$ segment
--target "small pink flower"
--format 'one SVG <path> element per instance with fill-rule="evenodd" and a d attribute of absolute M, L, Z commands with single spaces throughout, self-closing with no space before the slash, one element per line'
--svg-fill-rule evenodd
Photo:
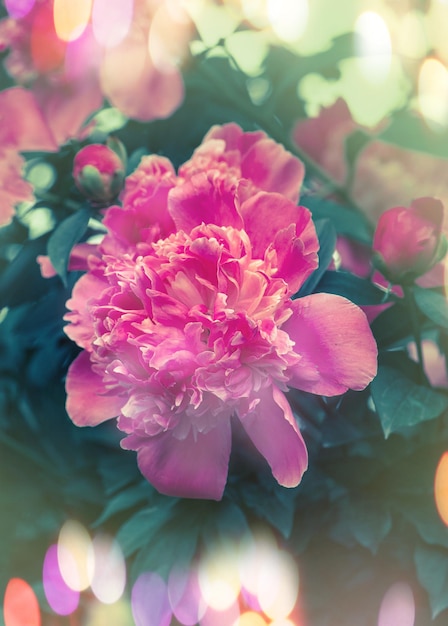
<path fill-rule="evenodd" d="M 292 297 L 317 266 L 318 243 L 310 212 L 278 192 L 257 190 L 255 183 L 266 179 L 263 165 L 247 179 L 240 179 L 225 161 L 222 169 L 183 168 L 178 178 L 168 160 L 149 156 L 126 182 L 122 207 L 111 207 L 104 212 L 109 232 L 94 254 L 87 257 L 88 271 L 76 284 L 68 306 L 66 333 L 84 350 L 71 365 L 67 377 L 67 412 L 78 426 L 93 425 L 118 416 L 118 428 L 127 434 L 121 446 L 137 451 L 138 464 L 145 477 L 162 493 L 177 496 L 220 499 L 226 483 L 231 444 L 231 422 L 238 420 L 282 486 L 297 486 L 307 466 L 307 451 L 284 392 L 291 387 L 328 396 L 366 387 L 376 373 L 376 347 L 365 316 L 354 304 L 336 295 L 316 294 L 291 301 Z M 289 193 L 298 182 L 284 179 L 279 185 Z M 254 140 L 241 132 L 242 143 Z"/>
<path fill-rule="evenodd" d="M 374 235 L 373 248 L 375 252 L 375 264 L 385 277 L 394 283 L 401 284 L 411 281 L 427 272 L 445 255 L 446 250 L 442 233 L 444 210 L 442 203 L 436 199 L 427 197 L 414 200 L 409 208 L 403 207 L 394 207 L 384 212 L 380 218 Z"/>
<path fill-rule="evenodd" d="M 73 167 L 73 175 L 76 185 L 85 196 L 96 202 L 108 202 L 114 199 L 121 190 L 124 181 L 125 171 L 124 165 L 121 159 L 112 149 L 105 145 L 99 144 L 90 144 L 81 149 L 75 156 Z"/>

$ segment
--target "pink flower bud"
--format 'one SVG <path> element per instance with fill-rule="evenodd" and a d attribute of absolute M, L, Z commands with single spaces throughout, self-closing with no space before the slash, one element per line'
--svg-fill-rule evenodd
<path fill-rule="evenodd" d="M 384 212 L 379 219 L 373 240 L 374 264 L 389 281 L 396 284 L 403 284 L 411 282 L 432 268 L 446 254 L 446 241 L 442 233 L 442 228 L 444 208 L 440 200 L 429 197 L 423 197 L 413 201 L 410 207 L 394 207 Z"/>
<path fill-rule="evenodd" d="M 125 168 L 123 163 L 119 156 L 110 147 L 100 144 L 90 144 L 81 149 L 75 156 L 73 168 L 73 175 L 77 186 L 86 197 L 95 202 L 108 202 L 114 199 L 122 189 L 125 175 Z"/>

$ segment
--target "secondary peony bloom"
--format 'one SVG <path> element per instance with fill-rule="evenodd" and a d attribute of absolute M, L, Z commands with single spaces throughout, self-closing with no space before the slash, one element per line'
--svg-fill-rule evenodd
<path fill-rule="evenodd" d="M 376 374 L 376 347 L 366 317 L 359 308 L 339 295 L 317 294 L 290 300 L 317 265 L 318 242 L 310 212 L 276 190 L 260 191 L 274 179 L 282 189 L 294 189 L 294 183 L 278 176 L 285 162 L 273 163 L 271 171 L 252 170 L 247 180 L 236 175 L 245 146 L 259 140 L 261 135 L 239 132 L 242 140 L 235 149 L 235 168 L 206 159 L 204 171 L 190 163 L 180 168 L 179 177 L 168 160 L 155 156 L 145 158 L 138 170 L 128 178 L 123 196 L 123 207 L 112 207 L 104 212 L 109 233 L 87 259 L 88 271 L 76 284 L 68 304 L 66 333 L 84 350 L 71 365 L 66 380 L 68 414 L 78 426 L 93 425 L 118 416 L 117 427 L 126 434 L 121 446 L 136 451 L 140 471 L 160 492 L 175 496 L 220 499 L 226 484 L 231 444 L 231 420 L 238 419 L 282 486 L 297 486 L 307 466 L 307 450 L 285 395 L 290 387 L 325 395 L 343 394 L 348 388 L 362 390 Z M 226 139 L 237 131 L 233 124 L 214 130 Z M 284 158 L 291 163 L 295 158 L 285 152 Z M 274 147 L 267 141 L 267 155 Z M 302 171 L 290 166 L 284 171 Z"/>
<path fill-rule="evenodd" d="M 105 145 L 99 144 L 90 144 L 81 149 L 75 156 L 73 167 L 73 176 L 77 186 L 85 196 L 94 201 L 101 202 L 107 202 L 113 200 L 121 190 L 123 184 L 125 173 L 125 168 L 123 163 L 119 156 L 112 149 Z"/>
<path fill-rule="evenodd" d="M 380 218 L 374 235 L 373 248 L 375 253 L 374 260 L 375 264 L 385 277 L 395 284 L 402 284 L 414 280 L 432 268 L 446 254 L 446 243 L 442 233 L 444 210 L 443 204 L 439 200 L 428 197 L 414 200 L 409 208 L 403 207 L 394 207 L 384 212 Z"/>

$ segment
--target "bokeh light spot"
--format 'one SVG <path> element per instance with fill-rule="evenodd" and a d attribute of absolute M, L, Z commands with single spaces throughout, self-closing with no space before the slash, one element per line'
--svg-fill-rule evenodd
<path fill-rule="evenodd" d="M 401 582 L 397 582 L 391 586 L 385 594 L 382 600 L 378 620 L 378 626 L 414 626 L 415 618 L 415 603 L 413 593 L 411 588 L 407 583 Z"/>
<path fill-rule="evenodd" d="M 287 617 L 292 611 L 297 601 L 298 595 L 299 578 L 296 564 L 293 558 L 289 554 L 280 550 L 271 554 L 262 564 L 258 577 L 258 588 L 257 592 L 258 600 L 262 609 L 271 619 L 275 619 Z"/>
<path fill-rule="evenodd" d="M 55 30 L 59 38 L 65 41 L 70 41 L 79 37 L 85 29 L 89 21 L 92 7 L 92 0 L 76 0 L 76 3 L 72 0 L 54 0 L 53 10 Z"/>
<path fill-rule="evenodd" d="M 215 610 L 222 611 L 228 608 L 234 603 L 240 592 L 240 579 L 237 560 L 235 551 L 231 545 L 215 550 L 211 550 L 204 557 L 199 566 L 199 584 L 204 599 L 207 604 Z"/>
<path fill-rule="evenodd" d="M 43 585 L 46 598 L 50 606 L 54 612 L 60 615 L 68 615 L 74 612 L 78 608 L 80 594 L 79 591 L 73 591 L 65 582 L 60 571 L 58 559 L 58 545 L 51 545 L 46 553 L 43 566 Z"/>
<path fill-rule="evenodd" d="M 94 564 L 92 559 L 93 555 L 91 549 L 91 539 L 87 531 L 83 525 L 74 520 L 69 520 L 65 522 L 60 531 L 58 539 L 58 552 L 59 568 L 63 579 L 69 588 L 75 591 L 81 591 L 87 588 L 91 584 Z"/>
<path fill-rule="evenodd" d="M 132 22 L 133 14 L 133 0 L 94 0 L 92 12 L 92 21 L 93 31 L 98 43 L 107 48 L 111 48 L 116 46 L 121 43 L 128 33 Z"/>
<path fill-rule="evenodd" d="M 197 571 L 193 568 L 188 570 L 175 567 L 171 571 L 168 580 L 168 596 L 171 608 L 177 620 L 185 626 L 193 626 L 202 618 L 205 613 L 207 607 L 202 597 L 198 580 Z"/>
<path fill-rule="evenodd" d="M 378 14 L 372 11 L 366 11 L 359 16 L 355 25 L 355 46 L 358 57 L 358 61 L 362 72 L 367 80 L 374 83 L 381 82 L 388 76 L 390 70 L 392 57 L 392 48 L 390 34 L 387 26 L 383 18 Z"/>
<path fill-rule="evenodd" d="M 287 42 L 293 42 L 298 40 L 304 32 L 307 24 L 309 7 L 308 6 L 308 0 L 267 0 L 267 13 L 272 29 L 279 38 Z"/>
<path fill-rule="evenodd" d="M 440 517 L 444 523 L 448 526 L 448 451 L 443 454 L 438 463 L 435 475 L 434 490 L 435 503 Z"/>
<path fill-rule="evenodd" d="M 94 564 L 91 586 L 92 591 L 97 598 L 99 600 L 105 604 L 112 604 L 117 602 L 121 597 L 124 591 L 126 583 L 126 567 L 124 557 L 121 549 L 117 541 L 110 537 L 103 535 L 96 536 L 92 543 L 93 562 Z"/>
<path fill-rule="evenodd" d="M 441 130 L 446 127 L 448 120 L 448 70 L 438 59 L 432 58 L 428 58 L 423 63 L 420 69 L 418 84 L 418 101 L 420 110 L 429 126 L 434 130 Z"/>
<path fill-rule="evenodd" d="M 190 23 L 187 19 L 187 14 L 183 15 L 175 14 L 166 5 L 162 4 L 155 13 L 151 21 L 148 42 L 148 47 L 150 56 L 156 68 L 165 73 L 176 71 L 186 54 L 191 36 L 191 32 Z"/>
<path fill-rule="evenodd" d="M 82 623 L 85 626 L 135 626 L 129 601 L 122 598 L 114 604 L 103 604 L 99 602 L 93 602 L 87 603 L 86 610 L 86 616 Z"/>
<path fill-rule="evenodd" d="M 165 581 L 156 573 L 145 572 L 139 576 L 133 586 L 131 594 L 132 613 L 135 621 L 135 626 L 169 626 L 171 621 L 172 613 L 168 597 L 167 587 Z"/>
<path fill-rule="evenodd" d="M 239 618 L 234 622 L 233 626 L 266 626 L 267 622 L 257 613 L 253 611 L 248 611 L 242 614 L 241 614 Z"/>
<path fill-rule="evenodd" d="M 35 4 L 35 0 L 5 0 L 5 6 L 8 13 L 13 19 L 21 19 L 27 15 L 31 11 Z"/>
<path fill-rule="evenodd" d="M 65 55 L 66 43 L 59 38 L 55 30 L 53 16 L 53 10 L 51 4 L 41 4 L 36 10 L 33 15 L 33 20 L 31 28 L 30 43 L 31 54 L 34 66 L 37 71 L 43 73 L 50 73 L 62 67 L 64 62 Z"/>
<path fill-rule="evenodd" d="M 11 578 L 6 587 L 3 604 L 3 610 L 5 626 L 40 626 L 41 622 L 41 616 L 38 601 L 32 587 L 24 580 L 20 578 Z"/>

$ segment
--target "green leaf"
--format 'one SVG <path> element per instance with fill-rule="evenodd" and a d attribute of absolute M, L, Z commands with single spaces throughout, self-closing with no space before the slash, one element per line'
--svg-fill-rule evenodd
<path fill-rule="evenodd" d="M 392 527 L 392 518 L 389 512 L 381 502 L 370 500 L 357 496 L 354 498 L 343 498 L 339 505 L 339 518 L 332 530 L 332 535 L 334 539 L 349 547 L 355 542 L 368 549 L 372 554 L 376 554 L 382 542 L 389 533 Z"/>
<path fill-rule="evenodd" d="M 445 131 L 441 133 L 432 132 L 422 118 L 409 111 L 400 111 L 394 115 L 392 121 L 388 126 L 377 138 L 381 140 L 399 146 L 408 150 L 413 150 L 430 154 L 437 157 L 448 158 L 448 133 Z"/>
<path fill-rule="evenodd" d="M 435 419 L 448 408 L 448 397 L 432 389 L 415 383 L 398 370 L 387 366 L 380 366 L 377 376 L 371 384 L 371 390 L 374 403 L 380 419 L 384 434 L 386 438 L 393 432 L 398 432 L 407 427 L 413 426 L 427 420 Z"/>
<path fill-rule="evenodd" d="M 302 286 L 297 295 L 304 296 L 310 294 L 313 292 L 321 277 L 328 267 L 331 261 L 336 245 L 336 232 L 329 219 L 325 219 L 316 221 L 316 231 L 319 241 L 319 252 L 318 250 L 319 263 L 318 267 L 309 277 Z"/>
<path fill-rule="evenodd" d="M 199 535 L 199 527 L 194 524 L 186 524 L 180 518 L 171 520 L 152 535 L 148 535 L 146 545 L 140 549 L 132 566 L 131 577 L 134 581 L 143 571 L 158 572 L 165 580 L 173 567 L 187 568 L 195 554 Z"/>
<path fill-rule="evenodd" d="M 427 486 L 428 490 L 427 495 L 414 497 L 405 497 L 400 495 L 400 497 L 395 504 L 403 515 L 417 530 L 421 538 L 428 544 L 444 547 L 448 549 L 448 534 L 447 529 L 437 513 L 433 495 L 433 485 L 431 481 Z"/>
<path fill-rule="evenodd" d="M 448 329 L 448 303 L 445 296 L 435 291 L 418 287 L 414 287 L 414 297 L 417 305 L 424 315 L 425 315 L 438 326 Z"/>
<path fill-rule="evenodd" d="M 412 326 L 408 309 L 399 299 L 394 305 L 383 312 L 373 321 L 371 328 L 376 341 L 380 349 L 396 347 L 400 345 L 405 345 L 413 340 L 413 335 Z"/>
<path fill-rule="evenodd" d="M 256 516 L 267 521 L 274 527 L 278 529 L 286 540 L 290 536 L 294 519 L 296 492 L 279 486 L 275 488 L 273 493 L 269 493 L 262 485 L 247 485 L 244 491 L 244 504 L 257 515 Z"/>
<path fill-rule="evenodd" d="M 124 556 L 127 557 L 133 554 L 147 544 L 158 530 L 166 524 L 173 514 L 173 507 L 176 502 L 175 499 L 164 498 L 149 508 L 143 509 L 131 517 L 119 530 L 116 537 L 122 549 Z"/>
<path fill-rule="evenodd" d="M 414 556 L 418 579 L 423 586 L 428 591 L 431 610 L 433 619 L 443 611 L 448 609 L 448 551 L 424 546 L 418 546 L 415 551 Z"/>
<path fill-rule="evenodd" d="M 376 286 L 370 281 L 366 279 L 360 278 L 348 272 L 342 271 L 328 271 L 323 274 L 322 278 L 317 286 L 316 291 L 330 293 L 343 296 L 358 305 L 378 305 L 386 303 L 394 299 L 394 295 L 388 295 L 387 293 Z"/>
<path fill-rule="evenodd" d="M 81 209 L 60 223 L 49 238 L 47 246 L 47 251 L 54 268 L 63 281 L 66 286 L 68 264 L 71 251 L 73 247 L 81 238 L 87 229 L 88 224 L 90 217 L 90 213 L 88 209 Z"/>
<path fill-rule="evenodd" d="M 354 537 L 358 543 L 367 548 L 375 555 L 381 543 L 389 533 L 392 527 L 392 519 L 390 513 L 381 502 L 375 502 L 358 499 L 351 501 L 347 511 L 346 521 Z"/>
<path fill-rule="evenodd" d="M 372 239 L 371 228 L 366 219 L 362 214 L 346 207 L 331 200 L 325 199 L 315 195 L 308 195 L 301 198 L 301 203 L 311 211 L 314 220 L 325 219 L 330 219 L 336 230 L 337 234 L 347 236 L 360 242 L 370 244 Z"/>
<path fill-rule="evenodd" d="M 153 492 L 146 480 L 137 485 L 125 489 L 109 500 L 103 512 L 93 525 L 95 527 L 99 526 L 116 514 L 131 508 L 144 501 L 148 501 Z"/>
<path fill-rule="evenodd" d="M 128 120 L 126 116 L 117 109 L 113 107 L 108 107 L 110 108 L 103 109 L 93 116 L 91 122 L 94 122 L 94 129 L 90 136 L 92 143 L 103 142 L 107 138 L 109 134 L 116 132 L 124 127 Z"/>

